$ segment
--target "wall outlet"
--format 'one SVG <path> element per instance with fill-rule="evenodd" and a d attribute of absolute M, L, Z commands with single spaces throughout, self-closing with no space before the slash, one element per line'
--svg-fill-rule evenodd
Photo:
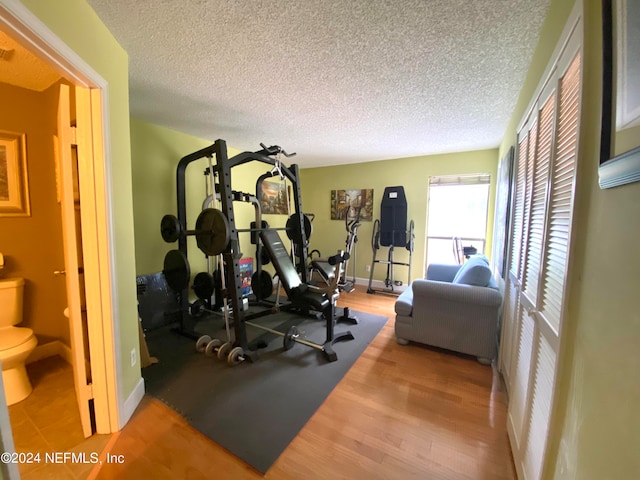
<path fill-rule="evenodd" d="M 136 349 L 134 348 L 133 348 L 130 353 L 131 359 L 131 365 L 132 367 L 136 365 L 137 361 Z"/>
<path fill-rule="evenodd" d="M 365 268 L 367 273 L 371 272 L 370 271 L 371 266 L 370 265 L 366 265 Z"/>

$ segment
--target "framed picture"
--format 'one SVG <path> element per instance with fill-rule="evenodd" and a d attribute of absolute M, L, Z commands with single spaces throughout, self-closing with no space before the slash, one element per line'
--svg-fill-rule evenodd
<path fill-rule="evenodd" d="M 261 186 L 262 190 L 260 200 L 261 204 L 262 214 L 282 214 L 287 215 L 289 214 L 288 205 L 289 205 L 287 188 L 285 183 L 275 182 L 263 181 Z"/>
<path fill-rule="evenodd" d="M 605 189 L 640 181 L 640 136 L 637 131 L 640 126 L 640 0 L 602 0 L 603 36 L 603 74 L 602 125 L 599 176 L 600 188 Z M 617 142 L 623 140 L 630 149 L 615 156 Z"/>
<path fill-rule="evenodd" d="M 355 219 L 359 211 L 360 215 L 360 220 L 367 221 L 372 221 L 373 217 L 373 189 L 355 189 L 351 190 L 331 190 L 331 220 L 345 220 L 349 221 Z"/>
<path fill-rule="evenodd" d="M 0 131 L 0 216 L 29 216 L 30 212 L 27 171 L 26 158 L 26 149 L 25 134 L 4 131 Z"/>

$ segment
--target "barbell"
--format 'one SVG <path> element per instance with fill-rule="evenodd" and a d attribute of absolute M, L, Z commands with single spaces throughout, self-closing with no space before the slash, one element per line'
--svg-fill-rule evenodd
<path fill-rule="evenodd" d="M 263 331 L 279 336 L 283 338 L 283 348 L 287 350 L 291 349 L 296 342 L 323 352 L 325 352 L 325 346 L 310 341 L 300 337 L 300 332 L 296 326 L 291 326 L 285 333 L 248 321 L 244 321 L 245 324 Z M 218 358 L 221 359 L 229 356 L 232 351 L 231 344 L 222 344 L 208 336 L 202 336 L 196 344 L 197 351 L 204 351 L 206 355 L 209 348 L 208 356 L 212 356 L 213 352 L 217 352 Z M 191 307 L 191 311 L 192 315 L 197 316 L 204 312 L 217 314 L 217 312 L 210 310 L 205 307 L 204 302 L 195 302 Z"/>
<path fill-rule="evenodd" d="M 195 230 L 184 230 L 176 216 L 169 214 L 162 217 L 160 227 L 162 239 L 168 243 L 176 242 L 181 236 L 195 236 L 198 247 L 208 256 L 215 256 L 224 252 L 228 246 L 231 236 L 230 226 L 226 216 L 219 210 L 212 208 L 205 208 L 197 217 Z M 272 228 L 276 230 L 285 230 L 289 238 L 299 244 L 302 240 L 302 233 L 299 213 L 293 213 L 286 222 L 286 227 Z M 303 214 L 302 225 L 306 239 L 309 239 L 312 233 L 312 223 L 307 215 Z M 259 232 L 265 228 L 269 228 L 267 223 L 263 221 L 260 228 L 237 229 L 237 232 Z"/>

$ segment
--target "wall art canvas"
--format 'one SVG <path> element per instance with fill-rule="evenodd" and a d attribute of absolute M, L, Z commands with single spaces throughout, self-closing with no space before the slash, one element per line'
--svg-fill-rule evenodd
<path fill-rule="evenodd" d="M 285 183 L 264 181 L 263 180 L 262 185 L 261 200 L 260 198 L 262 214 L 281 214 L 288 215 L 289 213 L 288 204 L 289 206 L 287 189 Z"/>
<path fill-rule="evenodd" d="M 25 135 L 11 132 L 0 131 L 0 216 L 29 216 L 30 212 L 26 158 Z"/>
<path fill-rule="evenodd" d="M 350 190 L 331 190 L 331 220 L 345 220 L 349 221 L 355 219 L 359 211 L 360 215 L 360 220 L 367 221 L 372 221 L 373 217 L 373 189 L 354 189 Z"/>

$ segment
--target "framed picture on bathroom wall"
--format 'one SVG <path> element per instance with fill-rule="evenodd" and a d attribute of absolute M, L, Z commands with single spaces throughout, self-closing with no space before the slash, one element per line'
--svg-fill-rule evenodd
<path fill-rule="evenodd" d="M 30 216 L 30 211 L 26 156 L 26 143 L 24 134 L 5 131 L 0 131 L 0 216 Z"/>

